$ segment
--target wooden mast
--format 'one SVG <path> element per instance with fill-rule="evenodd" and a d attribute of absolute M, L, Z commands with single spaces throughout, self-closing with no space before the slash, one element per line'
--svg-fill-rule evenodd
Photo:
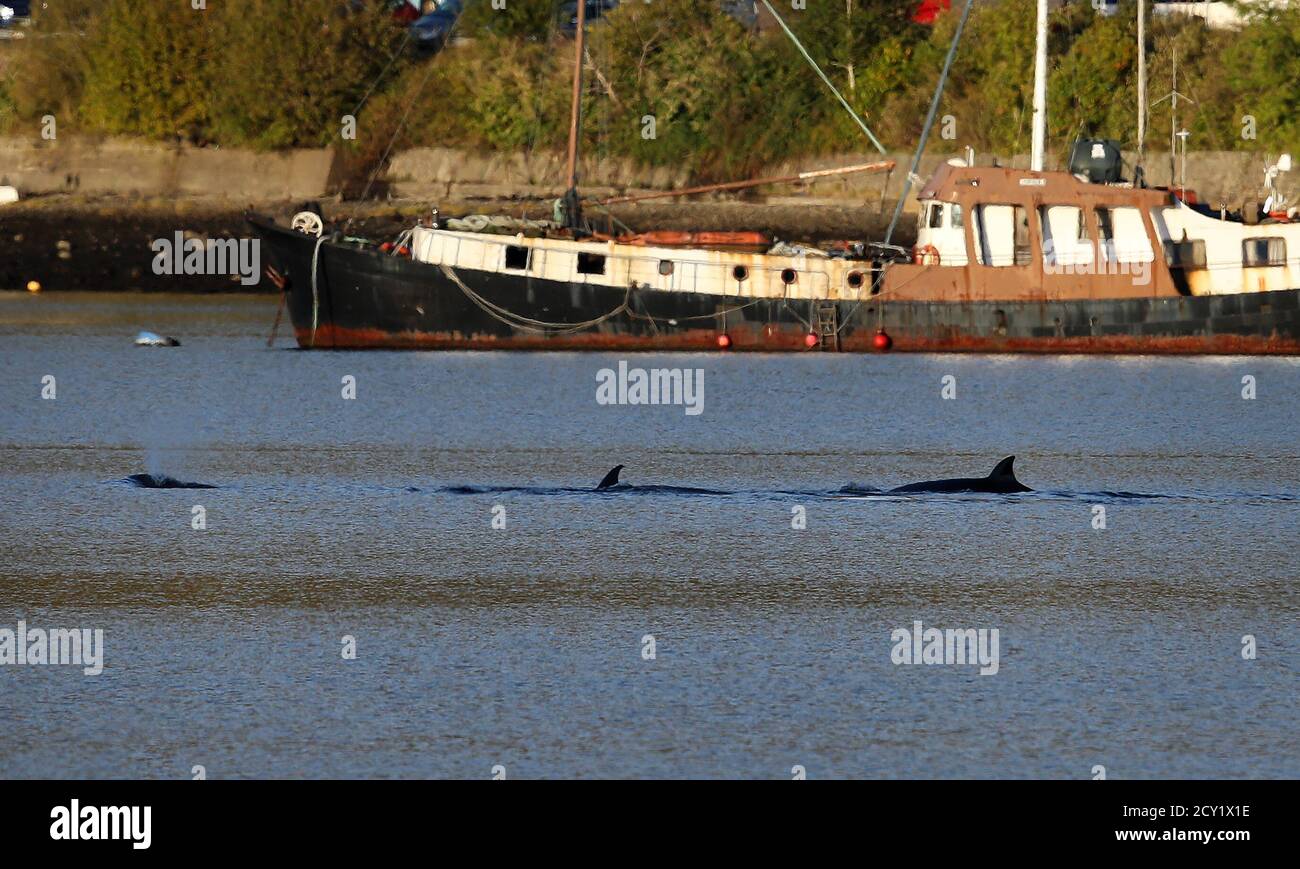
<path fill-rule="evenodd" d="M 1046 139 L 1047 87 L 1048 67 L 1047 46 L 1048 0 L 1038 0 L 1037 9 L 1036 33 L 1035 71 L 1033 102 L 1031 155 L 1031 170 L 1040 172 L 1044 170 Z"/>
<path fill-rule="evenodd" d="M 1138 42 L 1137 51 L 1138 101 L 1137 138 L 1137 157 L 1138 173 L 1143 166 L 1147 121 L 1147 93 L 1145 29 L 1146 21 L 1146 0 L 1138 0 L 1137 13 L 1137 36 Z"/>
<path fill-rule="evenodd" d="M 585 45 L 585 0 L 577 0 L 577 30 L 575 40 L 575 50 L 571 118 L 568 147 L 567 188 L 564 198 L 566 226 L 571 229 L 580 229 L 582 225 L 581 205 L 577 190 L 578 176 L 578 157 L 581 122 L 581 107 Z"/>

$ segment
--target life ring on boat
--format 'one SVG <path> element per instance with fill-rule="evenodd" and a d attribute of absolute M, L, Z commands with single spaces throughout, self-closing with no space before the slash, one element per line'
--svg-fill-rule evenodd
<path fill-rule="evenodd" d="M 940 265 L 940 255 L 938 250 L 935 246 L 927 244 L 922 246 L 914 247 L 913 258 L 914 265 Z"/>
<path fill-rule="evenodd" d="M 323 222 L 321 217 L 318 213 L 311 211 L 302 211 L 293 216 L 290 229 L 315 237 L 320 237 L 323 232 Z"/>

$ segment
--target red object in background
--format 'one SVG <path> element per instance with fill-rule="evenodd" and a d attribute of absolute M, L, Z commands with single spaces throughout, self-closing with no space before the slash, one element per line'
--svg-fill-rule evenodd
<path fill-rule="evenodd" d="M 912 20 L 917 23 L 924 24 L 933 24 L 941 13 L 951 8 L 951 0 L 924 0 L 913 16 Z"/>
<path fill-rule="evenodd" d="M 405 24 L 409 24 L 421 17 L 420 7 L 406 0 L 401 0 L 400 5 L 394 3 L 393 16 L 399 23 Z"/>

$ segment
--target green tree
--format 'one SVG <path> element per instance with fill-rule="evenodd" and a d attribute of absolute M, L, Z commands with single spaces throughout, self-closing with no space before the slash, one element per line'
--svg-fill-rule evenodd
<path fill-rule="evenodd" d="M 405 60 L 397 54 L 405 39 L 383 3 L 350 6 L 320 3 L 315 0 L 242 0 L 221 6 L 217 26 L 222 44 L 212 66 L 212 129 L 219 142 L 263 148 L 319 146 L 338 141 L 345 117 L 354 111 L 387 69 L 387 82 L 393 81 Z M 370 132 L 361 124 L 356 131 L 359 138 Z"/>
<path fill-rule="evenodd" d="M 138 3 L 133 0 L 105 0 L 88 35 L 88 68 L 93 71 L 86 84 L 82 116 L 89 127 L 113 134 L 131 134 L 160 139 L 178 138 L 201 139 L 210 120 L 209 94 L 211 89 L 209 54 L 212 48 L 212 13 L 180 3 Z"/>
<path fill-rule="evenodd" d="M 656 4 L 624 3 L 592 32 L 592 56 L 601 58 L 607 67 L 603 72 L 617 104 L 610 113 L 608 147 L 652 165 L 676 165 L 688 167 L 705 177 L 732 176 L 763 160 L 755 141 L 772 118 L 763 53 L 754 50 L 754 36 L 722 12 L 718 4 L 673 0 L 660 0 Z M 653 137 L 648 137 L 647 118 L 653 118 Z"/>
<path fill-rule="evenodd" d="M 462 19 L 457 27 L 466 35 L 475 36 L 488 35 L 509 38 L 528 38 L 536 40 L 545 40 L 555 28 L 560 4 L 557 0 L 505 0 L 504 5 L 498 8 L 489 0 L 467 0 Z"/>
<path fill-rule="evenodd" d="M 34 5 L 31 38 L 11 42 L 6 48 L 12 58 L 0 80 L 0 86 L 7 90 L 12 113 L 8 120 L 35 120 L 52 113 L 64 129 L 73 128 L 90 71 L 86 45 L 101 4 L 92 0 L 67 0 L 60 4 Z"/>
<path fill-rule="evenodd" d="M 1219 133 L 1223 147 L 1251 150 L 1263 149 L 1275 152 L 1300 148 L 1300 91 L 1295 83 L 1300 79 L 1300 9 L 1260 10 L 1231 42 L 1223 48 L 1222 57 L 1208 88 L 1202 88 L 1198 76 L 1189 78 L 1189 87 L 1198 98 L 1199 120 L 1204 119 L 1207 132 Z M 1257 139 L 1245 138 L 1242 134 L 1246 115 L 1253 119 Z M 1214 81 L 1221 81 L 1223 88 L 1214 87 Z"/>

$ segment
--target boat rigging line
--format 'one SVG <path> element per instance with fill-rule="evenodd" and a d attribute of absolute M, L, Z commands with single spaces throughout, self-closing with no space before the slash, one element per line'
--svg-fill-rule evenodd
<path fill-rule="evenodd" d="M 939 79 L 931 102 L 925 123 L 911 165 L 907 174 L 884 240 L 886 244 L 891 242 L 893 233 L 896 228 L 923 154 L 936 117 L 939 104 L 966 24 L 974 4 L 974 0 L 967 0 L 955 32 Z"/>
<path fill-rule="evenodd" d="M 392 134 L 382 156 L 374 165 L 359 200 L 364 202 L 380 172 L 386 164 L 399 137 L 404 130 L 417 98 L 409 98 L 402 116 Z M 426 62 L 426 70 L 419 87 L 414 92 L 418 95 L 426 93 L 426 87 L 436 64 L 442 61 L 445 52 L 440 52 L 438 56 Z M 445 37 L 446 43 L 450 43 L 464 15 L 463 10 L 453 21 Z M 343 231 L 345 235 L 356 219 L 354 215 L 349 217 L 344 226 Z"/>
<path fill-rule="evenodd" d="M 967 0 L 958 23 L 944 63 L 909 170 L 903 180 L 903 185 L 884 239 L 884 245 L 890 245 L 899 221 L 922 157 L 928 142 L 951 68 L 956 56 L 960 41 L 974 4 L 974 0 Z M 836 336 L 843 330 L 862 303 L 861 295 L 846 316 L 842 318 L 835 331 Z M 884 269 L 880 269 L 871 282 L 871 295 L 877 295 L 884 276 Z M 883 329 L 883 305 L 877 305 L 878 327 Z"/>
<path fill-rule="evenodd" d="M 871 142 L 883 156 L 888 153 L 884 147 L 818 65 L 772 5 L 768 0 L 762 0 L 763 4 L 823 82 L 866 135 Z"/>

